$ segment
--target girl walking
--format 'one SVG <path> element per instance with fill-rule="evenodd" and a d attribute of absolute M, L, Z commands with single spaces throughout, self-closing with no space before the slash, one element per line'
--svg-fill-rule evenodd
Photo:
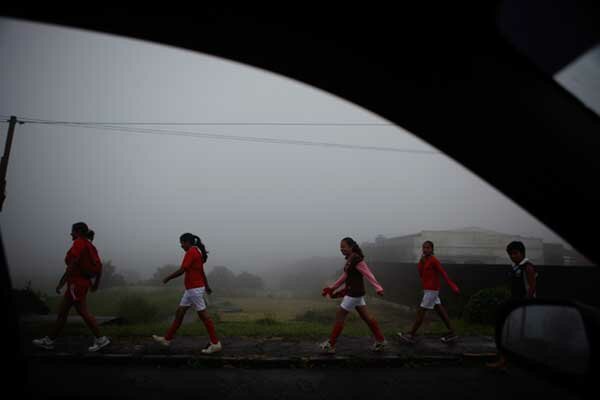
<path fill-rule="evenodd" d="M 50 335 L 40 339 L 33 339 L 33 345 L 47 349 L 53 349 L 55 340 L 60 334 L 66 323 L 71 306 L 75 308 L 95 337 L 92 346 L 87 349 L 94 353 L 109 344 L 110 340 L 105 336 L 101 336 L 96 320 L 89 312 L 87 306 L 87 294 L 90 287 L 93 293 L 98 289 L 100 282 L 102 265 L 96 248 L 89 239 L 90 231 L 84 222 L 79 222 L 72 225 L 71 234 L 73 242 L 65 257 L 66 271 L 61 278 L 56 289 L 58 295 L 66 284 L 67 288 L 60 304 L 56 323 Z"/>
<path fill-rule="evenodd" d="M 418 270 L 422 282 L 424 293 L 423 298 L 417 313 L 416 319 L 410 332 L 407 335 L 399 331 L 398 336 L 404 341 L 411 344 L 415 342 L 415 334 L 423 322 L 426 312 L 434 309 L 440 317 L 448 329 L 448 334 L 441 338 L 442 342 L 448 343 L 456 340 L 457 336 L 452 328 L 451 323 L 446 310 L 442 304 L 439 297 L 440 283 L 440 274 L 450 287 L 456 294 L 460 293 L 458 286 L 450 279 L 438 260 L 434 255 L 434 244 L 430 241 L 425 241 L 422 246 L 422 256 L 418 264 Z"/>
<path fill-rule="evenodd" d="M 336 314 L 336 318 L 332 332 L 328 340 L 320 344 L 321 349 L 326 353 L 333 354 L 335 350 L 336 341 L 343 329 L 346 317 L 352 310 L 356 310 L 361 318 L 370 328 L 375 338 L 375 342 L 372 348 L 373 351 L 383 351 L 387 343 L 381 331 L 377 322 L 369 313 L 364 299 L 365 291 L 364 279 L 365 277 L 376 290 L 377 295 L 383 296 L 384 292 L 382 287 L 376 279 L 365 262 L 363 252 L 357 243 L 351 237 L 347 237 L 341 240 L 340 246 L 340 250 L 346 260 L 343 273 L 334 284 L 323 289 L 322 295 L 334 298 L 343 296 L 343 300 Z M 333 292 L 344 283 L 346 287 L 337 293 Z"/>
<path fill-rule="evenodd" d="M 200 319 L 203 323 L 210 337 L 210 342 L 201 352 L 205 354 L 211 354 L 222 350 L 222 346 L 216 334 L 213 321 L 208 314 L 206 310 L 206 303 L 204 299 L 204 293 L 210 294 L 212 291 L 209 285 L 204 269 L 204 263 L 206 262 L 208 252 L 199 237 L 190 233 L 186 233 L 180 236 L 180 244 L 185 253 L 180 269 L 163 279 L 164 284 L 177 277 L 185 275 L 184 280 L 185 290 L 176 313 L 174 321 L 164 337 L 155 335 L 152 336 L 155 341 L 165 346 L 169 346 L 176 332 L 182 323 L 186 312 L 190 307 L 194 307 Z"/>

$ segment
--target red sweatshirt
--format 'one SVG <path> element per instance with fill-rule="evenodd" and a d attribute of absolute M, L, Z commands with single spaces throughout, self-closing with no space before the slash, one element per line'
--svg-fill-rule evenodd
<path fill-rule="evenodd" d="M 67 266 L 67 282 L 71 284 L 88 287 L 92 285 L 91 280 L 82 274 L 81 269 L 86 269 L 87 266 L 93 262 L 92 258 L 94 255 L 90 252 L 94 251 L 91 245 L 87 239 L 79 238 L 75 240 L 65 256 L 65 263 Z"/>
<path fill-rule="evenodd" d="M 418 268 L 424 290 L 434 290 L 439 291 L 441 286 L 439 276 L 441 275 L 451 288 L 456 292 L 458 288 L 454 282 L 450 279 L 437 258 L 433 255 L 428 257 L 423 257 L 418 264 Z"/>

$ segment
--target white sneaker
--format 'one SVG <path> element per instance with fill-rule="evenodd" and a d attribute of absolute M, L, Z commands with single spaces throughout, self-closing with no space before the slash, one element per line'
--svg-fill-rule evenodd
<path fill-rule="evenodd" d="M 459 337 L 455 334 L 450 334 L 443 336 L 440 340 L 444 343 L 451 343 L 457 340 L 458 338 Z"/>
<path fill-rule="evenodd" d="M 388 343 L 387 344 L 387 340 L 385 340 L 381 342 L 375 342 L 372 347 L 372 351 L 377 352 L 383 352 Z"/>
<path fill-rule="evenodd" d="M 171 341 L 164 338 L 165 337 L 154 335 L 152 335 L 152 338 L 157 342 L 166 347 L 169 347 L 171 343 Z"/>
<path fill-rule="evenodd" d="M 335 354 L 335 346 L 332 346 L 329 340 L 327 340 L 319 345 L 323 353 L 330 354 Z"/>
<path fill-rule="evenodd" d="M 401 332 L 398 332 L 398 335 L 400 339 L 409 344 L 414 344 L 416 341 L 414 336 L 410 334 L 405 334 Z"/>
<path fill-rule="evenodd" d="M 32 342 L 35 346 L 50 350 L 55 348 L 54 347 L 54 341 L 52 340 L 47 336 L 44 337 L 40 339 L 36 339 L 32 340 Z"/>
<path fill-rule="evenodd" d="M 210 344 L 205 348 L 200 351 L 204 354 L 211 354 L 216 352 L 220 352 L 222 350 L 222 346 L 220 341 L 215 344 Z"/>
<path fill-rule="evenodd" d="M 110 342 L 109 338 L 105 336 L 102 336 L 94 339 L 94 342 L 92 346 L 87 349 L 91 352 L 95 352 L 108 345 Z"/>

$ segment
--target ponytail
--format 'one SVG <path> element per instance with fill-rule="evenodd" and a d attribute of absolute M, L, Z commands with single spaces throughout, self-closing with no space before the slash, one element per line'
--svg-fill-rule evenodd
<path fill-rule="evenodd" d="M 203 260 L 203 262 L 206 262 L 208 257 L 208 252 L 205 247 L 200 238 L 197 236 L 190 233 L 185 233 L 180 236 L 180 241 L 183 242 L 187 242 L 191 244 L 193 246 L 195 246 L 199 248 L 201 252 Z"/>
<path fill-rule="evenodd" d="M 89 230 L 86 236 L 88 240 L 93 241 L 95 236 L 95 232 L 93 230 Z"/>
<path fill-rule="evenodd" d="M 194 240 L 193 244 L 199 248 L 201 252 L 203 260 L 203 262 L 206 262 L 208 257 L 208 252 L 205 247 L 201 240 L 198 236 L 194 235 Z"/>

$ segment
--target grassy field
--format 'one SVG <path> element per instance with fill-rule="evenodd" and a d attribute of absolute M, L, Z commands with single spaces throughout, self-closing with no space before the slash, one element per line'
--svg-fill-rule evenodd
<path fill-rule="evenodd" d="M 292 339 L 323 338 L 327 336 L 330 332 L 340 300 L 325 299 L 318 294 L 312 298 L 290 298 L 286 296 L 244 297 L 230 297 L 208 296 L 209 306 L 208 310 L 216 323 L 218 334 L 224 336 L 281 337 Z M 89 306 L 94 315 L 123 317 L 126 322 L 120 325 L 101 325 L 102 334 L 113 336 L 148 336 L 153 333 L 162 334 L 168 327 L 181 297 L 182 289 L 145 287 L 103 289 L 88 296 Z M 411 326 L 415 311 L 370 296 L 367 301 L 371 313 L 378 321 L 385 335 L 389 337 L 393 335 L 399 330 L 405 330 Z M 344 335 L 357 336 L 370 336 L 370 331 L 356 313 L 350 313 L 344 331 Z M 490 335 L 494 332 L 492 327 L 467 324 L 460 320 L 454 321 L 457 332 L 462 335 L 481 334 Z M 190 310 L 187 315 L 190 322 L 184 323 L 178 333 L 180 335 L 205 335 L 204 327 L 195 317 L 194 313 Z M 420 332 L 426 334 L 437 334 L 445 332 L 445 327 L 432 312 Z M 48 323 L 29 323 L 23 326 L 24 332 L 33 335 L 46 334 L 52 325 Z M 68 324 L 63 334 L 80 335 L 88 335 L 88 329 L 82 324 Z M 57 310 L 60 296 L 48 297 L 47 302 L 53 313 Z"/>

